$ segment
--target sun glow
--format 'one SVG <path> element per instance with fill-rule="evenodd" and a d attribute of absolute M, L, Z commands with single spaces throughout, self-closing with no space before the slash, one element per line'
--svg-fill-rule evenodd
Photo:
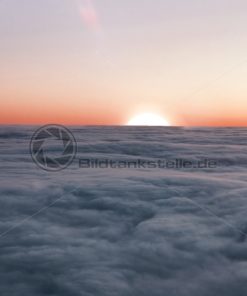
<path fill-rule="evenodd" d="M 170 124 L 167 120 L 160 116 L 155 114 L 149 113 L 142 113 L 144 114 L 140 114 L 134 117 L 128 121 L 127 125 L 132 126 L 170 126 Z"/>

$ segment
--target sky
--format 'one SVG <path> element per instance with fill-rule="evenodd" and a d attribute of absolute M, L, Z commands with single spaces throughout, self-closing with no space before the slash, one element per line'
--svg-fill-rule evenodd
<path fill-rule="evenodd" d="M 135 0 L 118 1 L 114 0 L 0 0 L 0 97 L 1 101 L 0 116 L 0 124 L 33 124 L 50 123 L 96 125 L 123 125 L 136 115 L 147 111 L 161 116 L 174 125 L 197 126 L 247 126 L 247 86 L 246 82 L 247 66 L 247 20 L 246 16 L 247 4 L 246 0 Z"/>

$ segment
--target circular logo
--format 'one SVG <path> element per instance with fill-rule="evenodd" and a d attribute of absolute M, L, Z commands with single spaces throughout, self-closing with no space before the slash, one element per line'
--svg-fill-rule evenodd
<path fill-rule="evenodd" d="M 72 133 L 68 129 L 63 126 L 59 125 L 47 125 L 38 129 L 34 134 L 31 140 L 30 147 L 31 156 L 36 164 L 41 168 L 48 171 L 57 171 L 62 170 L 66 168 L 70 165 L 74 158 L 76 154 L 77 147 L 75 139 Z"/>

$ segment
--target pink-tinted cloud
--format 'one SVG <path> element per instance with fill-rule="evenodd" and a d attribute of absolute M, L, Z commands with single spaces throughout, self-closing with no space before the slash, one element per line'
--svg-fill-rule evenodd
<path fill-rule="evenodd" d="M 84 0 L 80 1 L 80 12 L 83 22 L 86 26 L 88 28 L 92 30 L 99 30 L 100 28 L 100 23 L 98 14 L 93 4 L 93 1 L 91 0 Z"/>

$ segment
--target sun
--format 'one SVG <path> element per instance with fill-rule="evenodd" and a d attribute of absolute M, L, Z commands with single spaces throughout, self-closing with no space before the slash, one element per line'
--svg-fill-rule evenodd
<path fill-rule="evenodd" d="M 151 113 L 145 113 L 137 115 L 129 120 L 127 124 L 129 126 L 170 126 L 170 123 L 164 118 L 159 115 Z"/>

